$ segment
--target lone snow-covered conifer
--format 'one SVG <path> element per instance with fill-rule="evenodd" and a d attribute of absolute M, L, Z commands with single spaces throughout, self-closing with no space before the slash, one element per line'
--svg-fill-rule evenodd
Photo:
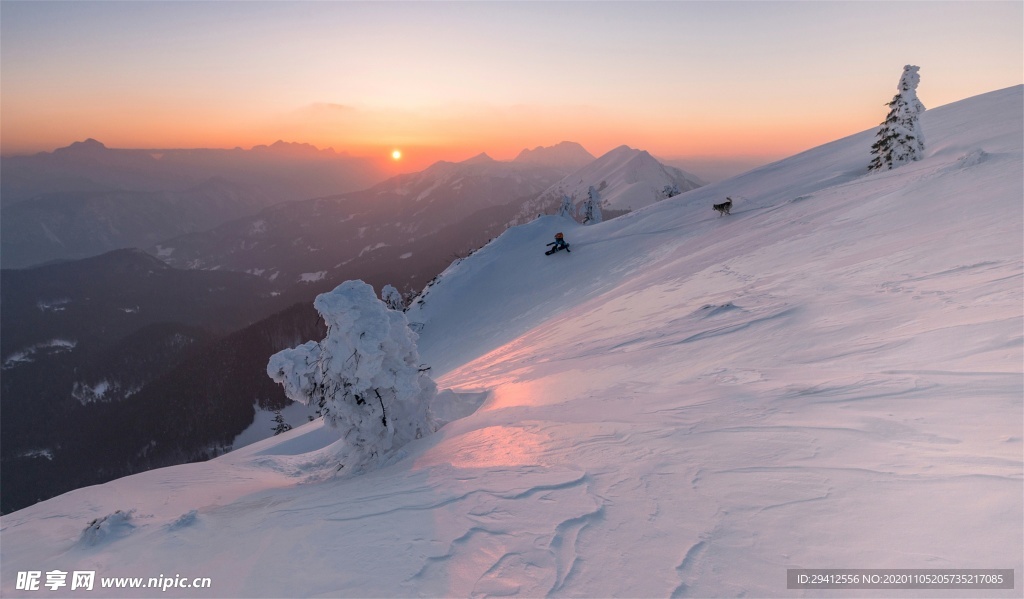
<path fill-rule="evenodd" d="M 274 412 L 275 415 L 273 419 L 275 426 L 272 430 L 275 436 L 288 431 L 292 429 L 291 425 L 284 421 L 283 416 L 279 410 Z"/>
<path fill-rule="evenodd" d="M 888 104 L 890 110 L 877 135 L 877 140 L 872 146 L 871 153 L 874 157 L 869 166 L 869 170 L 888 170 L 909 162 L 919 160 L 923 157 L 924 141 L 918 117 L 925 109 L 917 96 L 916 89 L 920 81 L 919 66 L 906 65 L 898 85 L 898 92 Z"/>
<path fill-rule="evenodd" d="M 600 207 L 601 200 L 599 191 L 590 185 L 588 192 L 588 198 L 584 205 L 584 217 L 583 224 L 587 225 L 600 223 L 603 219 Z"/>
<path fill-rule="evenodd" d="M 569 195 L 563 194 L 562 202 L 559 209 L 558 215 L 561 216 L 575 219 L 576 209 L 572 199 Z"/>
<path fill-rule="evenodd" d="M 405 307 L 405 302 L 400 292 L 393 285 L 385 285 L 381 292 L 381 299 L 386 304 L 389 309 L 394 310 L 403 311 Z"/>
<path fill-rule="evenodd" d="M 330 292 L 318 295 L 313 304 L 327 324 L 327 336 L 319 342 L 310 341 L 298 347 L 281 351 L 271 356 L 267 368 L 268 375 L 283 386 L 288 398 L 308 405 L 311 401 L 321 409 L 325 422 L 340 430 L 343 442 L 338 457 L 347 471 L 359 471 L 376 465 L 385 454 L 434 431 L 434 426 L 428 414 L 428 404 L 436 393 L 436 384 L 421 370 L 416 344 L 417 335 L 410 329 L 404 312 L 388 309 L 376 296 L 371 286 L 361 281 L 347 281 Z"/>

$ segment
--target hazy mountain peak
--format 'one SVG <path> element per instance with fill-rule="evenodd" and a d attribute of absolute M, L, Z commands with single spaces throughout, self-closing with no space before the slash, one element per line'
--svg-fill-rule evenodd
<path fill-rule="evenodd" d="M 524 163 L 538 164 L 571 170 L 575 170 L 593 161 L 596 158 L 581 145 L 575 142 L 563 141 L 553 146 L 545 147 L 539 146 L 533 149 L 525 149 L 521 151 L 514 161 Z"/>
<path fill-rule="evenodd" d="M 621 156 L 637 154 L 642 151 L 630 147 L 624 144 L 617 147 L 613 149 L 608 152 L 602 157 L 615 156 Z"/>
<path fill-rule="evenodd" d="M 461 162 L 461 164 L 482 164 L 495 162 L 496 161 L 485 152 L 483 152 L 473 157 Z"/>
<path fill-rule="evenodd" d="M 323 153 L 333 153 L 333 149 L 327 149 L 321 150 L 316 146 L 308 143 L 294 142 L 286 142 L 282 140 L 278 140 L 270 145 L 259 145 L 252 148 L 255 151 L 265 151 L 297 155 L 313 155 Z"/>
<path fill-rule="evenodd" d="M 668 167 L 661 162 L 647 151 L 645 150 L 633 150 L 634 154 L 628 159 L 627 164 L 637 167 L 648 167 L 660 169 L 674 169 L 674 167 Z"/>
<path fill-rule="evenodd" d="M 87 152 L 107 150 L 107 147 L 102 143 L 93 138 L 87 138 L 86 140 L 74 142 L 68 146 L 63 148 L 59 148 L 54 152 Z"/>
<path fill-rule="evenodd" d="M 130 268 L 139 270 L 150 269 L 164 270 L 172 268 L 159 259 L 138 248 L 124 248 L 111 251 L 91 258 L 83 259 L 79 264 L 87 264 L 104 265 L 108 268 L 115 265 L 121 268 Z"/>

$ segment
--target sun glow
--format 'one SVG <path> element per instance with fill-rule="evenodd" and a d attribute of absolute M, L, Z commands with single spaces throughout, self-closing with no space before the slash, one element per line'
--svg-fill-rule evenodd
<path fill-rule="evenodd" d="M 400 150 L 396 149 L 394 150 L 393 150 L 391 154 L 391 158 L 396 161 L 400 160 L 402 157 L 402 153 Z"/>

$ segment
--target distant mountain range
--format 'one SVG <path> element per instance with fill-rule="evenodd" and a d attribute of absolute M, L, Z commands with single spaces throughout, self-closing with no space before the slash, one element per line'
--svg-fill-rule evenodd
<path fill-rule="evenodd" d="M 49 193 L 111 190 L 154 191 L 184 191 L 214 177 L 259 187 L 274 201 L 280 201 L 330 195 L 364 188 L 386 178 L 371 160 L 328 149 L 320 149 L 308 144 L 279 141 L 249 149 L 113 149 L 94 139 L 87 139 L 53 151 L 21 156 L 4 156 L 0 164 L 0 201 L 6 206 Z"/>
<path fill-rule="evenodd" d="M 185 235 L 148 247 L 149 252 L 179 268 L 222 269 L 250 272 L 285 285 L 315 284 L 317 288 L 330 289 L 347 279 L 362 278 L 374 284 L 392 284 L 401 289 L 418 289 L 425 281 L 423 274 L 439 272 L 445 265 L 502 232 L 510 221 L 522 222 L 556 209 L 564 193 L 584 202 L 590 184 L 601 190 L 604 208 L 620 214 L 664 199 L 666 186 L 682 193 L 702 185 L 696 177 L 676 168 L 662 165 L 647 152 L 622 146 L 595 160 L 580 144 L 564 142 L 556 146 L 523 151 L 514 161 L 500 162 L 483 153 L 460 163 L 440 162 L 419 173 L 396 176 L 363 191 L 327 198 L 283 203 L 207 231 Z"/>
<path fill-rule="evenodd" d="M 0 255 L 4 268 L 28 267 L 53 260 L 82 258 L 124 247 L 142 247 L 185 233 L 210 229 L 222 223 L 254 213 L 278 202 L 342 193 L 363 188 L 385 178 L 370 161 L 303 144 L 276 143 L 247 150 L 113 150 L 91 138 L 51 152 L 3 158 L 0 162 Z"/>
<path fill-rule="evenodd" d="M 235 270 L 255 274 L 283 285 L 314 289 L 329 289 L 348 279 L 361 278 L 378 287 L 389 283 L 403 290 L 415 291 L 453 260 L 497 236 L 524 202 L 529 201 L 565 175 L 565 171 L 539 162 L 498 162 L 483 154 L 460 163 L 440 162 L 416 174 L 400 175 L 365 190 L 334 197 L 284 203 L 268 208 L 256 215 L 227 223 L 208 231 L 186 235 L 149 247 L 148 251 L 176 267 Z"/>

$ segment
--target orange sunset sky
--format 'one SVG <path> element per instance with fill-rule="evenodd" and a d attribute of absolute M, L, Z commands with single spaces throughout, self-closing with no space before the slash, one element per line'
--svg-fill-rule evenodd
<path fill-rule="evenodd" d="M 384 159 L 400 148 L 402 170 L 417 170 L 438 159 L 461 160 L 484 151 L 498 159 L 511 159 L 524 148 L 576 140 L 597 156 L 623 143 L 663 157 L 733 157 L 778 158 L 879 125 L 905 63 L 921 66 L 919 96 L 928 108 L 1020 83 L 1024 77 L 1024 2 L 515 2 L 258 2 L 4 2 L 0 2 L 1 150 L 4 155 L 48 151 L 91 136 L 114 148 L 249 147 L 282 139 Z"/>

